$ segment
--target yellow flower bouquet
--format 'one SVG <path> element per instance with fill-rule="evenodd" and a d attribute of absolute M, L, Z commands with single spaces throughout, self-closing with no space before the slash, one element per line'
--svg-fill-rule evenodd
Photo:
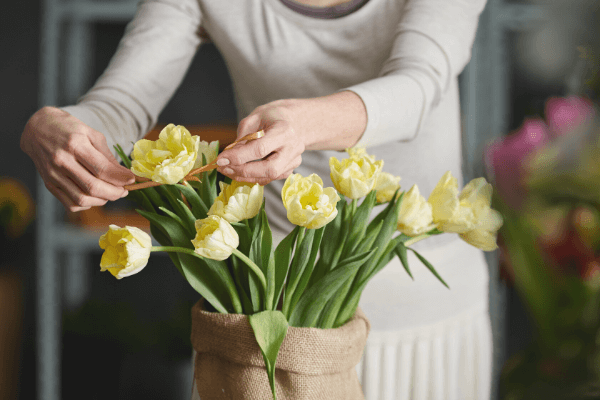
<path fill-rule="evenodd" d="M 406 251 L 411 250 L 441 282 L 446 285 L 433 266 L 411 247 L 413 243 L 444 232 L 457 233 L 468 243 L 486 250 L 495 249 L 495 235 L 502 222 L 500 215 L 490 208 L 491 186 L 482 178 L 472 181 L 459 193 L 456 179 L 449 173 L 445 173 L 427 201 L 415 185 L 406 193 L 400 190 L 399 177 L 383 172 L 383 160 L 376 160 L 363 149 L 348 149 L 349 157 L 341 160 L 330 158 L 331 178 L 336 188 L 324 187 L 322 179 L 315 174 L 305 177 L 295 173 L 288 177 L 280 194 L 289 221 L 297 226 L 279 243 L 274 243 L 265 210 L 262 187 L 258 184 L 221 180 L 217 194 L 217 174 L 214 170 L 219 143 L 201 142 L 183 127 L 170 124 L 161 132 L 157 142 L 142 140 L 135 144 L 132 161 L 117 147 L 123 163 L 139 177 L 141 182 L 130 187 L 130 197 L 141 207 L 137 211 L 150 221 L 152 234 L 161 246 L 152 246 L 150 236 L 136 228 L 112 226 L 100 240 L 100 245 L 105 251 L 101 261 L 101 270 L 107 270 L 118 279 L 140 272 L 153 251 L 166 251 L 179 271 L 204 300 L 203 311 L 246 316 L 262 355 L 273 397 L 282 389 L 276 390 L 275 367 L 279 351 L 289 330 L 294 337 L 297 328 L 341 329 L 364 318 L 358 308 L 361 293 L 371 278 L 397 256 L 411 277 Z M 317 398 L 356 398 L 324 391 Z M 381 212 L 371 218 L 374 206 L 385 204 Z M 240 140 L 260 140 L 261 131 Z M 369 326 L 366 321 L 361 325 L 365 341 Z"/>

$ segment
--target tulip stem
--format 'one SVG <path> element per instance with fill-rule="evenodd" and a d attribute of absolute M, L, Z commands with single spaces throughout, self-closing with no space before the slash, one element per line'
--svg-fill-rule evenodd
<path fill-rule="evenodd" d="M 350 216 L 353 217 L 356 211 L 357 205 L 357 199 L 353 199 L 350 204 Z"/>
<path fill-rule="evenodd" d="M 186 254 L 202 259 L 204 258 L 191 249 L 173 246 L 152 246 L 151 252 L 176 252 Z M 232 299 L 233 306 L 236 313 L 240 314 L 243 313 L 242 306 L 240 302 L 238 293 L 228 284 L 226 284 L 227 289 Z"/>
<path fill-rule="evenodd" d="M 431 236 L 429 233 L 414 237 L 410 239 L 405 242 L 404 243 L 405 246 L 408 247 L 413 244 L 427 238 Z"/>
<path fill-rule="evenodd" d="M 254 272 L 261 282 L 265 295 L 267 288 L 267 283 L 264 274 L 260 268 L 250 259 L 245 255 L 237 249 L 233 249 L 233 254 L 241 260 Z"/>

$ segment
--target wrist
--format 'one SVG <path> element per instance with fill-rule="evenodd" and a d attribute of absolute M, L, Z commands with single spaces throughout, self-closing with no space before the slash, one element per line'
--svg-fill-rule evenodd
<path fill-rule="evenodd" d="M 306 150 L 342 150 L 354 146 L 360 139 L 365 130 L 367 122 L 366 108 L 358 95 L 350 91 L 344 91 L 321 97 L 308 99 L 299 99 L 296 108 L 302 117 L 301 122 L 305 124 L 302 134 Z"/>

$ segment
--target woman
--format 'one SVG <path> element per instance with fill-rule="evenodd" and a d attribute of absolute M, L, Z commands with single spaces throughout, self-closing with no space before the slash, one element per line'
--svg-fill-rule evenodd
<path fill-rule="evenodd" d="M 272 230 L 281 237 L 291 229 L 280 201 L 281 181 L 294 171 L 305 176 L 315 172 L 327 182 L 329 157 L 351 146 L 368 146 L 368 152 L 385 161 L 385 171 L 401 176 L 405 188 L 416 182 L 426 196 L 447 169 L 461 181 L 460 121 L 457 77 L 468 61 L 479 15 L 486 0 L 142 0 L 110 65 L 92 89 L 76 105 L 61 109 L 45 107 L 29 120 L 22 137 L 22 148 L 32 157 L 49 190 L 71 211 L 79 211 L 126 195 L 123 185 L 133 182 L 132 174 L 118 165 L 109 149 L 117 142 L 127 150 L 155 124 L 157 116 L 177 88 L 206 32 L 224 57 L 232 79 L 239 118 L 238 137 L 264 128 L 265 137 L 220 154 L 219 171 L 233 179 L 263 183 Z M 488 399 L 491 369 L 491 337 L 487 307 L 487 271 L 482 252 L 447 234 L 414 245 L 436 267 L 452 289 L 445 288 L 413 259 L 415 282 L 410 280 L 395 259 L 370 283 L 360 303 L 373 324 L 364 358 L 362 384 L 367 399 Z"/>

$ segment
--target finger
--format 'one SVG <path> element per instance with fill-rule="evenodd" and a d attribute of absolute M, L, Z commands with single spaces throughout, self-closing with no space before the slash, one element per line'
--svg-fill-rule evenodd
<path fill-rule="evenodd" d="M 55 186 L 47 182 L 46 181 L 45 185 L 48 190 L 61 202 L 66 210 L 72 212 L 76 212 L 86 210 L 92 207 L 88 206 L 82 207 L 76 205 L 62 190 Z"/>
<path fill-rule="evenodd" d="M 84 207 L 101 206 L 106 204 L 107 200 L 93 197 L 86 194 L 69 178 L 55 171 L 51 171 L 49 175 L 50 179 L 50 183 L 65 194 L 75 207 Z"/>
<path fill-rule="evenodd" d="M 229 175 L 235 177 L 236 180 L 260 179 L 269 182 L 276 179 L 286 171 L 296 168 L 300 165 L 302 159 L 300 155 L 294 158 L 280 152 L 275 152 L 272 155 L 261 161 L 247 163 L 240 166 L 230 166 L 229 168 L 234 172 Z"/>
<path fill-rule="evenodd" d="M 94 131 L 94 133 L 89 136 L 90 141 L 94 147 L 106 157 L 112 163 L 117 165 L 121 165 L 119 160 L 115 157 L 112 151 L 108 146 L 106 139 L 100 132 Z"/>
<path fill-rule="evenodd" d="M 68 176 L 81 190 L 85 194 L 89 196 L 105 200 L 110 200 L 114 201 L 126 196 L 128 192 L 121 186 L 116 186 L 94 176 L 85 168 L 73 160 L 73 163 L 64 171 L 64 175 Z"/>
<path fill-rule="evenodd" d="M 95 148 L 90 143 L 77 147 L 74 153 L 76 160 L 95 176 L 100 179 L 113 185 L 122 187 L 127 184 L 133 183 L 135 179 L 134 174 L 128 169 L 122 166 L 115 164 L 107 159 L 107 157 Z"/>
<path fill-rule="evenodd" d="M 245 118 L 241 120 L 238 125 L 237 132 L 237 138 L 241 138 L 247 135 L 257 131 L 261 130 L 261 121 L 260 114 L 256 113 L 252 113 Z"/>
<path fill-rule="evenodd" d="M 276 178 L 275 180 L 279 180 L 286 179 L 292 174 L 294 173 L 294 169 L 296 168 L 291 168 Z"/>
<path fill-rule="evenodd" d="M 261 160 L 280 149 L 286 145 L 296 147 L 297 143 L 290 143 L 285 128 L 272 128 L 265 132 L 265 136 L 259 139 L 239 145 L 222 153 L 221 160 L 217 164 L 221 166 L 227 165 L 234 166 L 240 166 L 252 161 Z M 299 154 L 303 152 L 303 149 L 298 149 L 295 151 Z M 222 159 L 227 159 L 230 163 L 222 163 Z"/>

